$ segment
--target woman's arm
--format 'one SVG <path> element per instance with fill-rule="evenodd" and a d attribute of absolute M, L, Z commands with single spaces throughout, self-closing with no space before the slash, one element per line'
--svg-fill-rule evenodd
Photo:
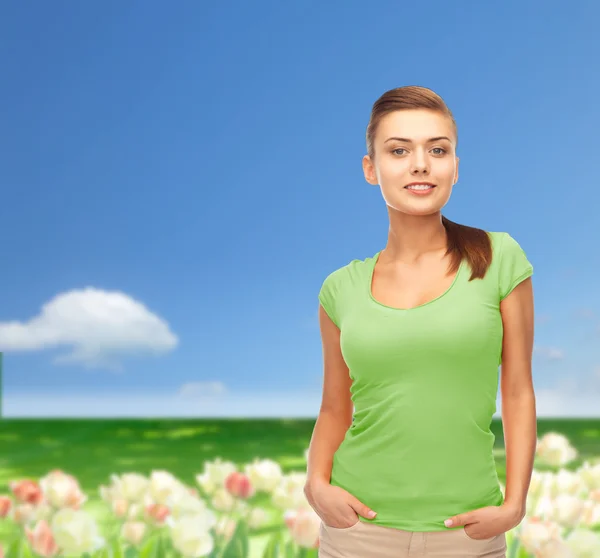
<path fill-rule="evenodd" d="M 334 455 L 352 422 L 353 407 L 350 395 L 351 380 L 348 368 L 341 353 L 340 344 L 340 331 L 327 314 L 321 305 L 319 305 L 319 319 L 323 351 L 324 373 L 322 401 L 320 411 L 314 428 L 309 447 L 308 455 L 307 476 L 305 486 L 305 493 L 309 493 L 311 488 L 315 483 L 324 482 L 329 484 Z"/>
<path fill-rule="evenodd" d="M 527 494 L 531 478 L 537 441 L 536 405 L 532 377 L 532 360 L 534 329 L 534 308 L 532 279 L 528 278 L 517 285 L 510 294 L 500 302 L 500 309 L 504 331 L 502 349 L 501 376 L 502 416 L 506 456 L 506 482 L 504 507 L 513 509 L 519 521 L 525 516 Z"/>

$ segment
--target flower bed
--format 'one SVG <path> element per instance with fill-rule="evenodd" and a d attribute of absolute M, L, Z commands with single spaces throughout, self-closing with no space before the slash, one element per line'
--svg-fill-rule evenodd
<path fill-rule="evenodd" d="M 204 471 L 196 475 L 194 487 L 187 485 L 168 471 L 154 470 L 147 476 L 134 472 L 109 476 L 107 484 L 99 487 L 97 498 L 90 500 L 75 477 L 62 470 L 53 470 L 40 479 L 16 479 L 10 482 L 10 494 L 0 496 L 0 519 L 13 525 L 12 540 L 0 548 L 0 558 L 25 557 L 158 558 L 272 558 L 317 558 L 320 518 L 309 505 L 304 494 L 305 472 L 284 473 L 277 462 L 267 459 L 256 459 L 239 469 L 234 463 L 217 458 L 204 464 Z M 509 558 L 600 558 L 600 459 L 587 460 L 574 472 L 564 467 L 578 456 L 564 435 L 550 432 L 537 441 L 536 468 L 533 472 L 527 503 L 527 515 L 519 526 L 507 533 Z"/>

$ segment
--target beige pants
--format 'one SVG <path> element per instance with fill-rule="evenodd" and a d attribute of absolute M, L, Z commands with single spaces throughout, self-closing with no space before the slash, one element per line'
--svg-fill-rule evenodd
<path fill-rule="evenodd" d="M 318 558 L 488 558 L 506 558 L 506 537 L 504 533 L 491 538 L 479 540 L 469 537 L 463 527 L 439 531 L 415 532 L 398 529 L 360 521 L 347 528 L 336 528 L 326 525 L 321 521 L 319 537 Z"/>

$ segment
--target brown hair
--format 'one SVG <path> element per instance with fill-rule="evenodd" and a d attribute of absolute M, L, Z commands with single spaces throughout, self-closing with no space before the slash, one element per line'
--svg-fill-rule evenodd
<path fill-rule="evenodd" d="M 421 109 L 435 111 L 442 114 L 451 120 L 457 145 L 458 145 L 458 134 L 456 122 L 450 110 L 441 97 L 429 88 L 418 86 L 404 86 L 387 91 L 374 103 L 366 133 L 367 152 L 373 162 L 375 158 L 374 140 L 380 120 L 386 115 L 395 111 Z M 472 269 L 470 280 L 484 277 L 492 259 L 492 250 L 491 239 L 485 230 L 456 223 L 442 215 L 442 223 L 447 231 L 448 243 L 446 255 L 452 255 L 448 273 L 454 273 L 458 268 L 464 258 Z"/>

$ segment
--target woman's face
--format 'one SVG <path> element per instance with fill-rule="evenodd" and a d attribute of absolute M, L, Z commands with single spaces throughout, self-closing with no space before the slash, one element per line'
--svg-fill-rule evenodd
<path fill-rule="evenodd" d="M 406 110 L 395 111 L 384 116 L 380 121 L 374 141 L 374 162 L 367 154 L 363 159 L 363 169 L 367 182 L 374 185 L 379 184 L 387 205 L 401 212 L 413 215 L 428 215 L 439 211 L 449 200 L 454 183 L 458 180 L 458 165 L 459 159 L 455 154 L 455 140 L 452 123 L 448 117 L 436 112 L 422 109 Z M 410 182 L 429 182 L 435 184 L 435 188 L 425 191 L 415 191 L 404 188 Z M 440 139 L 430 140 L 445 135 L 448 139 Z"/>

